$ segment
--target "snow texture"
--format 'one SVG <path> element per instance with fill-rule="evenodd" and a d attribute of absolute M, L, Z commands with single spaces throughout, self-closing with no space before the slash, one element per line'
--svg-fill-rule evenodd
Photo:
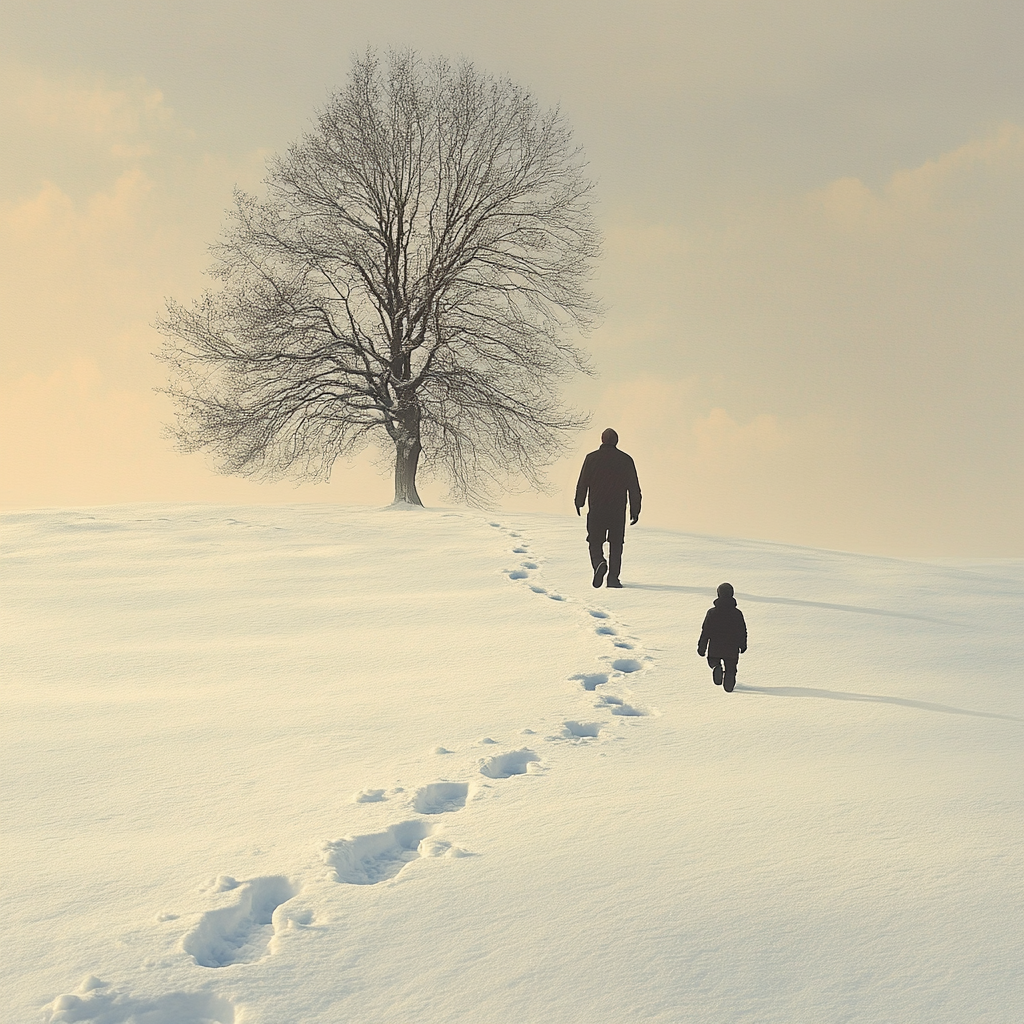
<path fill-rule="evenodd" d="M 482 516 L 469 511 L 135 505 L 4 514 L 2 604 L 4 878 L 7 942 L 0 994 L 3 1020 L 103 1024 L 295 1024 L 308 1021 L 621 1024 L 626 1021 L 785 1024 L 1014 1024 L 1024 1018 L 1024 693 L 1024 562 L 915 562 L 634 528 L 629 530 L 621 590 L 594 591 L 579 519 L 538 515 Z M 724 693 L 694 650 L 702 617 L 721 581 L 733 582 L 751 634 L 734 693 Z"/>

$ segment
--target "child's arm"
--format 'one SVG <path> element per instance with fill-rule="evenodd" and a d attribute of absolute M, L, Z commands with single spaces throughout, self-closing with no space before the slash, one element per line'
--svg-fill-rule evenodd
<path fill-rule="evenodd" d="M 707 649 L 709 640 L 708 631 L 708 624 L 711 613 L 709 609 L 702 624 L 702 630 L 698 641 L 697 652 L 699 656 L 704 657 Z"/>
<path fill-rule="evenodd" d="M 746 653 L 748 642 L 747 629 L 744 617 L 741 611 L 737 608 L 741 630 L 741 638 L 740 653 Z"/>

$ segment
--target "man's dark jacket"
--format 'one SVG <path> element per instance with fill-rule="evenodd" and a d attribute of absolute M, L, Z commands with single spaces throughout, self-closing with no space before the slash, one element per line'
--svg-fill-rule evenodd
<path fill-rule="evenodd" d="M 576 489 L 575 506 L 581 509 L 589 497 L 589 512 L 599 518 L 611 520 L 624 518 L 628 495 L 630 518 L 636 520 L 640 513 L 641 503 L 641 492 L 633 459 L 613 444 L 603 443 L 600 448 L 586 456 Z"/>
<path fill-rule="evenodd" d="M 698 652 L 702 657 L 706 652 L 711 659 L 744 652 L 747 647 L 747 629 L 742 612 L 738 608 L 734 597 L 719 597 L 714 602 L 714 606 L 706 613 L 698 645 Z"/>

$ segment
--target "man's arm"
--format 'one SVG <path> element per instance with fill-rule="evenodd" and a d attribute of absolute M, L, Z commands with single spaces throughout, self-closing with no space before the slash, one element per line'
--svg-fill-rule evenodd
<path fill-rule="evenodd" d="M 574 502 L 578 516 L 580 514 L 580 510 L 586 502 L 588 492 L 590 483 L 590 477 L 591 459 L 589 454 L 585 459 L 581 470 L 577 485 Z"/>
<path fill-rule="evenodd" d="M 629 460 L 629 478 L 627 484 L 627 491 L 629 502 L 631 525 L 635 525 L 638 520 L 640 514 L 642 497 L 635 464 L 631 457 Z"/>

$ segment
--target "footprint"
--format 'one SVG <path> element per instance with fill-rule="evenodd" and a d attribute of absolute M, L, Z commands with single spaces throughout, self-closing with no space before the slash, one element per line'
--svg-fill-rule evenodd
<path fill-rule="evenodd" d="M 527 554 L 528 550 L 526 547 L 518 546 L 512 549 L 513 553 L 520 554 Z"/>
<path fill-rule="evenodd" d="M 541 760 L 531 749 L 524 748 L 493 756 L 480 762 L 480 773 L 492 779 L 504 779 L 516 775 L 527 774 L 530 764 Z"/>
<path fill-rule="evenodd" d="M 600 696 L 598 707 L 604 706 L 608 708 L 613 715 L 625 717 L 645 717 L 647 713 L 628 704 L 620 698 L 610 695 Z"/>
<path fill-rule="evenodd" d="M 272 954 L 278 953 L 289 935 L 304 930 L 318 927 L 315 922 L 315 916 L 312 910 L 301 906 L 299 900 L 288 902 L 287 909 L 283 907 L 275 913 L 273 921 L 273 935 L 268 946 L 268 952 Z"/>
<path fill-rule="evenodd" d="M 642 667 L 641 663 L 635 659 L 617 659 L 612 662 L 612 668 L 617 671 L 625 673 L 633 673 L 639 671 Z"/>
<path fill-rule="evenodd" d="M 522 569 L 517 569 L 508 573 L 510 579 L 515 580 L 524 579 L 528 577 L 528 573 Z"/>
<path fill-rule="evenodd" d="M 544 595 L 542 594 L 547 594 L 547 590 L 545 588 L 538 586 L 531 586 L 530 588 L 533 593 Z"/>
<path fill-rule="evenodd" d="M 228 875 L 220 875 L 215 878 L 208 881 L 204 887 L 206 891 L 215 892 L 223 892 L 230 891 L 239 887 L 242 883 L 237 880 L 232 876 Z"/>
<path fill-rule="evenodd" d="M 461 809 L 465 806 L 469 789 L 468 783 L 462 782 L 436 782 L 418 789 L 413 802 L 414 809 L 421 814 L 437 814 L 456 811 Z"/>
<path fill-rule="evenodd" d="M 529 570 L 535 570 L 539 567 L 537 564 L 532 562 L 525 561 L 521 563 L 522 567 Z"/>
<path fill-rule="evenodd" d="M 284 876 L 267 876 L 253 879 L 241 886 L 239 902 L 233 906 L 210 911 L 204 914 L 197 925 L 184 939 L 182 944 L 184 951 L 192 956 L 198 965 L 216 969 L 239 963 L 249 963 L 262 958 L 274 933 L 273 920 L 274 913 L 279 906 L 297 895 L 298 889 Z"/>
<path fill-rule="evenodd" d="M 556 594 L 548 594 L 549 598 L 552 600 L 560 602 L 566 600 L 563 596 Z"/>
<path fill-rule="evenodd" d="M 593 617 L 599 619 L 606 619 L 610 617 L 608 613 L 604 611 L 600 610 L 590 610 L 589 614 Z"/>
<path fill-rule="evenodd" d="M 358 803 L 380 802 L 386 800 L 385 789 L 364 789 L 353 795 L 353 802 Z"/>
<path fill-rule="evenodd" d="M 421 857 L 428 858 L 457 858 L 475 856 L 470 852 L 433 835 L 427 837 L 419 843 L 418 851 Z"/>
<path fill-rule="evenodd" d="M 574 721 L 566 721 L 564 724 L 564 734 L 566 738 L 597 738 L 603 726 L 599 723 L 582 723 Z"/>
<path fill-rule="evenodd" d="M 95 1021 L 99 1024 L 127 1024 L 144 1020 L 149 1024 L 235 1024 L 236 1016 L 234 1005 L 224 997 L 206 992 L 175 992 L 152 999 L 139 999 L 111 988 L 108 984 L 89 976 L 76 992 L 60 995 L 44 1009 L 49 1012 L 48 1024 Z"/>
<path fill-rule="evenodd" d="M 627 642 L 621 641 L 616 641 L 613 645 L 617 648 L 627 650 L 632 650 L 634 649 L 633 645 Z"/>
<path fill-rule="evenodd" d="M 626 717 L 643 717 L 647 715 L 647 712 L 634 707 L 626 703 L 621 704 L 611 708 L 611 714 Z"/>
<path fill-rule="evenodd" d="M 421 857 L 420 845 L 433 833 L 433 826 L 419 820 L 411 820 L 393 825 L 385 832 L 346 838 L 324 843 L 321 849 L 321 856 L 324 863 L 333 870 L 333 877 L 336 882 L 363 885 L 376 884 L 396 876 L 406 864 Z"/>
<path fill-rule="evenodd" d="M 494 528 L 500 529 L 501 528 L 501 524 L 496 522 L 490 522 L 489 525 Z"/>
<path fill-rule="evenodd" d="M 581 681 L 584 689 L 591 692 L 595 690 L 597 686 L 607 683 L 609 677 L 607 673 L 580 673 L 569 678 L 575 681 Z"/>
<path fill-rule="evenodd" d="M 617 632 L 612 626 L 600 626 L 595 629 L 595 633 L 598 635 L 611 636 L 616 636 Z"/>

